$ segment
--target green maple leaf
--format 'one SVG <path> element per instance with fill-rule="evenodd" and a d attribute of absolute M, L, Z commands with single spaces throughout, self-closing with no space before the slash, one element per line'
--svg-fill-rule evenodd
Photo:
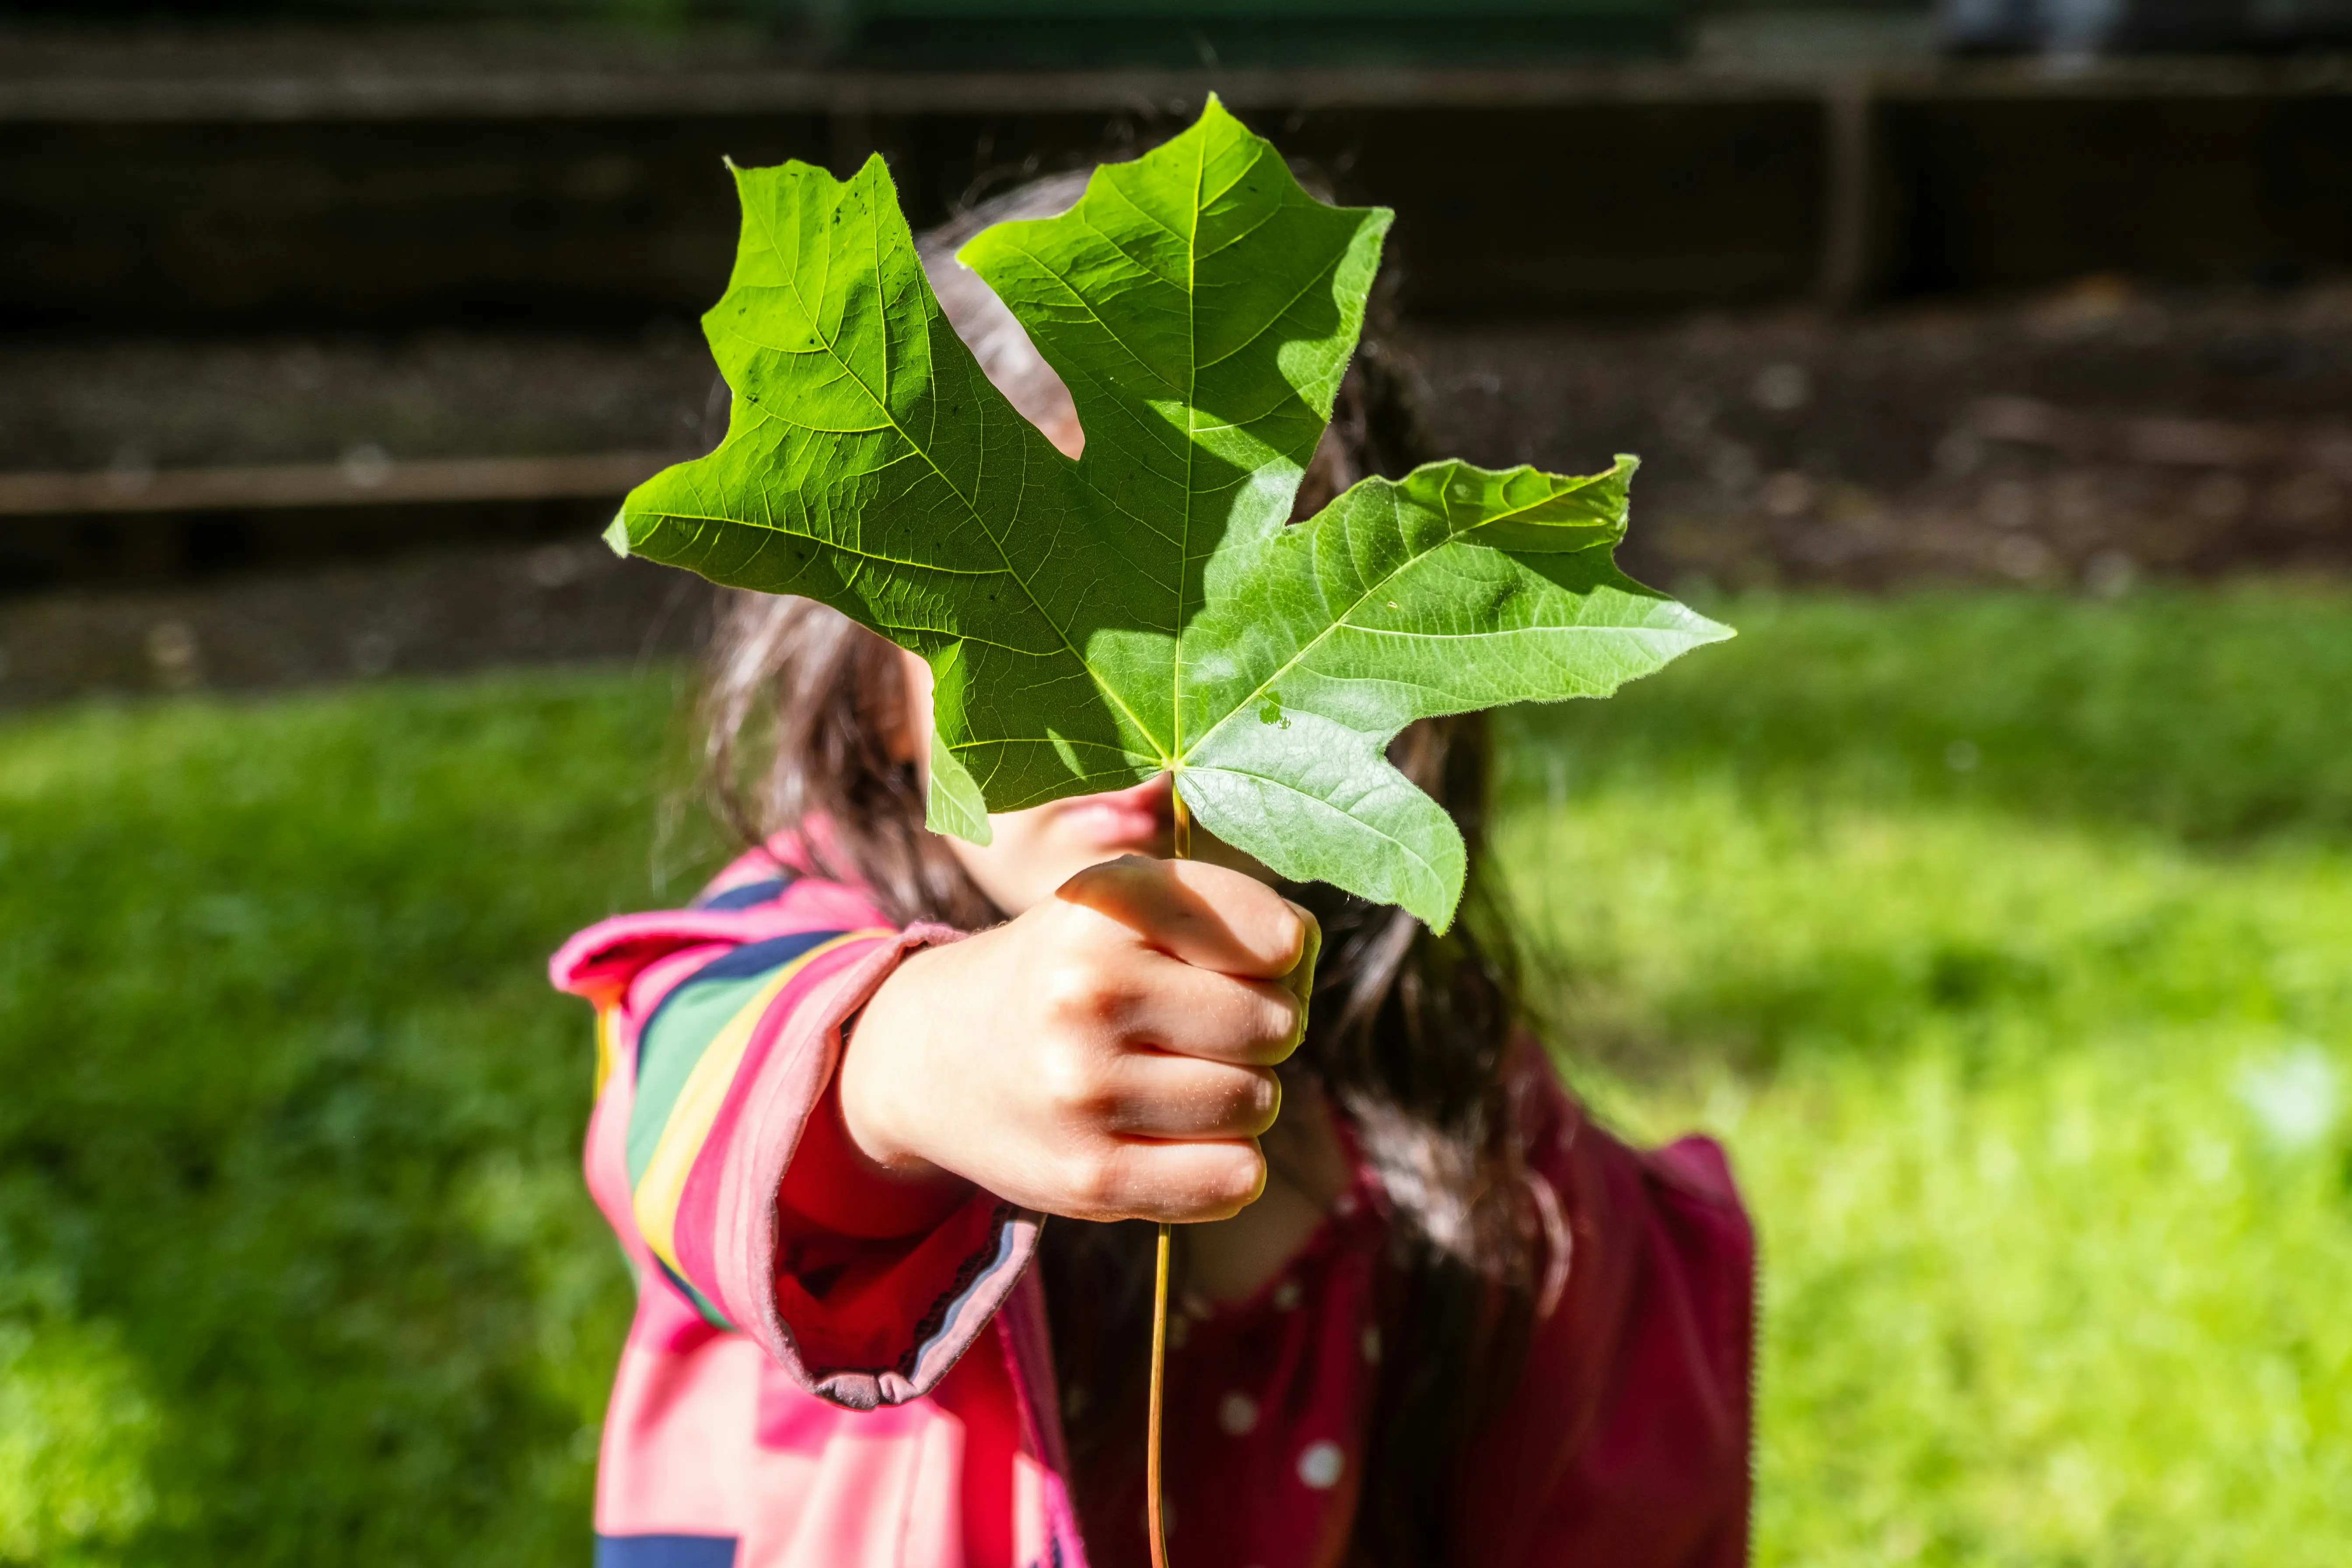
<path fill-rule="evenodd" d="M 736 171 L 744 224 L 733 279 L 704 325 L 734 398 L 728 437 L 709 457 L 664 471 L 630 494 L 609 536 L 615 546 L 743 587 L 815 597 L 925 657 L 936 676 L 930 826 L 986 842 L 986 814 L 1134 784 L 1165 769 L 1200 825 L 1289 879 L 1321 879 L 1445 926 L 1465 880 L 1465 847 L 1449 816 L 1386 762 L 1385 745 L 1412 719 L 1520 700 L 1601 695 L 1727 630 L 1632 582 L 1612 566 L 1633 460 L 1581 479 L 1447 462 L 1358 484 L 1313 519 L 1289 526 L 1291 504 L 1357 341 L 1390 212 L 1325 205 L 1213 98 L 1196 125 L 1139 161 L 1099 168 L 1068 214 L 988 228 L 959 254 L 1009 306 L 1070 391 L 1086 437 L 1081 458 L 1066 459 L 989 384 L 935 300 L 878 156 L 845 184 L 807 164 Z"/>

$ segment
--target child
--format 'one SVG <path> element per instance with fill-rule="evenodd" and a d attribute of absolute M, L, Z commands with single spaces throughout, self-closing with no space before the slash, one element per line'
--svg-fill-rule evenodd
<path fill-rule="evenodd" d="M 714 778 L 752 847 L 685 910 L 606 920 L 556 955 L 555 983 L 598 1005 L 600 1087 L 585 1156 L 590 1184 L 637 1269 L 640 1300 L 604 1427 L 595 1529 L 606 1568 L 1128 1567 L 1147 1563 L 1142 1461 L 1153 1221 L 1181 1221 L 1165 1415 L 1170 1558 L 1181 1568 L 1602 1564 L 1614 1568 L 1726 1568 L 1746 1558 L 1753 1243 L 1718 1150 L 1700 1138 L 1643 1155 L 1591 1124 L 1523 1033 L 1479 879 L 1486 731 L 1475 719 L 1417 723 L 1394 746 L 1398 765 L 1454 813 L 1474 852 L 1464 920 L 1447 935 L 1321 887 L 1291 888 L 1213 842 L 1174 863 L 1168 781 L 995 816 L 986 848 L 922 830 L 929 691 L 923 663 L 814 603 L 737 595 L 719 637 L 708 713 Z M 928 239 L 925 262 L 952 321 L 1007 396 L 1067 452 L 1084 441 L 1066 394 L 1004 309 L 950 254 L 982 222 L 1063 210 L 1079 184 L 1043 181 Z M 1386 361 L 1365 353 L 1299 496 L 1299 516 L 1408 444 Z"/>

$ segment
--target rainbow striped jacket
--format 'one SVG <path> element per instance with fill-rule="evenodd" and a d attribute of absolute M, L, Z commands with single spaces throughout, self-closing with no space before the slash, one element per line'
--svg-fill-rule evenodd
<path fill-rule="evenodd" d="M 782 840 L 735 863 L 689 909 L 608 919 L 574 937 L 551 961 L 554 984 L 595 1005 L 599 1083 L 584 1154 L 588 1184 L 635 1269 L 640 1295 L 604 1426 L 595 1510 L 598 1568 L 1124 1568 L 1141 1558 L 1140 1529 L 1082 1539 L 1077 1502 L 1097 1524 L 1131 1513 L 1127 1465 L 1075 1497 L 1034 1255 L 1044 1218 L 976 1189 L 944 1218 L 871 1226 L 854 1200 L 829 1209 L 806 1195 L 852 1177 L 824 1109 L 845 1027 L 908 949 L 958 935 L 941 928 L 893 929 L 861 890 L 798 871 L 793 846 Z M 1591 1562 L 1620 1568 L 1736 1568 L 1747 1554 L 1754 1243 L 1719 1151 L 1701 1138 L 1639 1153 L 1590 1124 L 1531 1050 L 1526 1146 L 1550 1261 L 1519 1388 L 1459 1456 L 1450 1563 L 1519 1568 Z M 1178 1530 L 1198 1548 L 1222 1539 L 1248 1555 L 1196 1568 L 1344 1568 L 1360 1468 L 1345 1442 L 1369 1417 L 1384 1199 L 1370 1186 L 1273 1293 L 1273 1315 L 1236 1324 L 1242 1353 L 1323 1367 L 1234 1438 L 1233 1396 L 1213 1386 L 1172 1388 L 1169 1449 L 1225 1507 Z"/>

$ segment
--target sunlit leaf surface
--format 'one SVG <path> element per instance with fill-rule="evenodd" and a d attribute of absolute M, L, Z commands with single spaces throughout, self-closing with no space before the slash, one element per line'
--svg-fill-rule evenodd
<path fill-rule="evenodd" d="M 1290 526 L 1292 502 L 1358 339 L 1389 212 L 1329 206 L 1304 192 L 1274 150 L 1212 100 L 1195 126 L 1140 160 L 1099 169 L 1070 213 L 986 229 L 961 255 L 1005 301 L 1070 390 L 1086 437 L 1082 457 L 1066 458 L 991 385 L 940 309 L 878 157 L 845 184 L 803 163 L 737 172 L 745 220 L 734 279 L 704 324 L 734 396 L 729 437 L 712 455 L 659 474 L 630 496 L 611 536 L 615 545 L 738 586 L 816 597 L 926 657 L 936 676 L 931 826 L 970 837 L 985 816 L 1169 773 L 1202 826 L 1288 877 L 1327 880 L 1445 925 L 1464 883 L 1464 846 L 1447 815 L 1386 762 L 1386 743 L 1412 719 L 1515 701 L 1601 695 L 1727 631 L 1623 577 L 1611 562 L 1624 528 L 1630 459 L 1585 479 L 1444 463 L 1358 484 L 1312 520 Z"/>

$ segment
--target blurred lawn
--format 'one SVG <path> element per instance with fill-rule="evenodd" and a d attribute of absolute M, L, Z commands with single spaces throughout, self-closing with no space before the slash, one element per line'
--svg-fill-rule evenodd
<path fill-rule="evenodd" d="M 1504 849 L 1528 925 L 1536 994 L 1593 1098 L 1636 1131 L 1705 1123 L 1730 1138 L 1769 1249 L 1759 1557 L 1767 1563 L 2339 1564 L 2352 1552 L 2352 595 L 2273 589 L 2090 605 L 2025 595 L 1730 603 L 1742 636 L 1613 700 L 1514 716 Z M 583 1561 L 594 1425 L 627 1305 L 625 1280 L 575 1177 L 590 1055 L 583 1016 L 542 989 L 543 954 L 572 927 L 605 910 L 683 896 L 715 849 L 691 825 L 656 830 L 679 742 L 669 675 L 509 678 L 242 705 L 201 701 L 0 723 L 0 1563 L 560 1564 Z"/>
<path fill-rule="evenodd" d="M 15 721 L 0 729 L 0 1562 L 309 1565 L 584 1563 L 594 1432 L 629 1302 L 619 1257 L 580 1189 L 576 1161 L 593 1059 L 580 1005 L 547 990 L 544 956 L 583 920 L 662 896 L 648 868 L 659 753 L 674 733 L 668 677 L 497 679 L 239 705 L 205 701 Z"/>
<path fill-rule="evenodd" d="M 1727 605 L 1743 635 L 1611 701 L 1519 712 L 1510 725 L 1517 801 L 1499 845 L 1528 926 L 1538 1000 L 1589 1095 L 1625 1125 L 1656 1137 L 1698 1123 L 1727 1138 L 1763 1232 L 1767 1313 L 1758 1523 L 1762 1564 L 2342 1565 L 2352 1554 L 2352 598 L 2268 590 L 2094 606 L 2020 596 Z"/>

